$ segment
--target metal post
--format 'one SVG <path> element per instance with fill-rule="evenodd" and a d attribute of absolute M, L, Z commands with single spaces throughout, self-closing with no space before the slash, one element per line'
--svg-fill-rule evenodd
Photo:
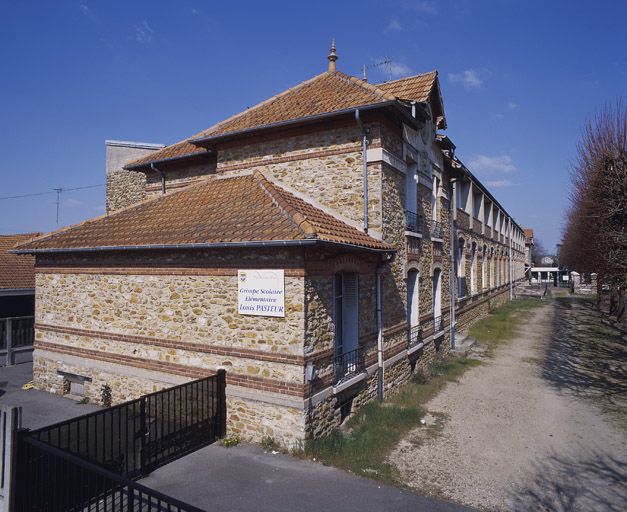
<path fill-rule="evenodd" d="M 144 396 L 140 401 L 140 471 L 142 476 L 147 476 L 146 463 L 146 456 L 145 452 L 146 444 L 146 436 L 148 431 L 146 417 L 146 400 Z"/>
<path fill-rule="evenodd" d="M 1 452 L 0 467 L 0 511 L 7 512 L 14 509 L 15 497 L 15 492 L 17 461 L 17 453 L 18 431 L 21 427 L 22 408 L 14 406 L 4 406 L 0 408 L 0 448 Z"/>
<path fill-rule="evenodd" d="M 12 330 L 13 320 L 9 318 L 5 320 L 5 335 L 6 359 L 6 363 L 5 361 L 6 366 L 12 366 L 14 361 L 13 362 L 12 339 Z"/>
<path fill-rule="evenodd" d="M 227 416 L 226 393 L 226 370 L 221 369 L 217 371 L 218 383 L 218 394 L 219 396 L 218 401 L 219 407 L 218 412 L 220 424 L 219 435 L 220 438 L 226 436 L 227 430 Z"/>
<path fill-rule="evenodd" d="M 450 221 L 449 225 L 450 231 L 450 261 L 449 278 L 450 300 L 450 345 L 453 350 L 456 346 L 456 327 L 455 300 L 457 292 L 457 281 L 455 260 L 456 238 L 456 210 L 457 206 L 456 202 L 457 184 L 456 179 L 451 179 L 451 197 L 449 202 L 450 208 Z"/>

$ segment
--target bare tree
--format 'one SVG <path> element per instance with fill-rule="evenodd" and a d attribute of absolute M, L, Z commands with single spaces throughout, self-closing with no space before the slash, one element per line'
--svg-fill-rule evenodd
<path fill-rule="evenodd" d="M 625 310 L 625 291 L 627 283 L 627 153 L 627 110 L 620 99 L 614 106 L 607 106 L 592 120 L 586 124 L 582 138 L 577 147 L 578 157 L 572 168 L 570 206 L 567 216 L 561 260 L 570 268 L 579 272 L 597 272 L 599 287 L 606 286 L 610 293 L 610 313 L 623 323 L 627 320 Z"/>

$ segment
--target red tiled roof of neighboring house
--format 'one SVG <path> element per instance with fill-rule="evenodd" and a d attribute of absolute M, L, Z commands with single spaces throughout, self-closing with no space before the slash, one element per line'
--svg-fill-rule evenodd
<path fill-rule="evenodd" d="M 323 73 L 281 93 L 209 128 L 189 138 L 127 164 L 125 168 L 134 168 L 169 159 L 183 157 L 208 152 L 205 148 L 196 146 L 188 141 L 205 137 L 222 135 L 243 130 L 269 126 L 277 123 L 345 110 L 357 107 L 392 101 L 398 98 L 427 101 L 437 81 L 437 72 L 434 72 L 376 85 L 369 84 L 357 78 L 336 71 Z"/>
<path fill-rule="evenodd" d="M 19 247 L 19 251 L 100 249 L 111 248 L 141 248 L 181 246 L 198 246 L 246 242 L 290 241 L 313 240 L 351 245 L 373 250 L 393 250 L 389 245 L 368 235 L 273 184 L 260 173 L 252 175 L 209 179 L 198 184 L 80 224 L 43 236 Z"/>
<path fill-rule="evenodd" d="M 529 228 L 525 228 L 523 229 L 524 233 L 524 236 L 529 239 L 533 238 L 534 237 L 534 233 L 533 229 Z"/>
<path fill-rule="evenodd" d="M 21 289 L 34 288 L 35 284 L 35 274 L 34 270 L 35 258 L 31 256 L 20 256 L 7 252 L 19 244 L 24 243 L 40 235 L 40 233 L 26 233 L 28 234 L 4 235 L 0 235 L 0 289 Z"/>

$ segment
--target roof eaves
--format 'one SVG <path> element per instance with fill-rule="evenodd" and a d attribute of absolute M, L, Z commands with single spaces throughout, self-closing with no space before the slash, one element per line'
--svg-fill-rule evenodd
<path fill-rule="evenodd" d="M 352 107 L 345 109 L 292 119 L 269 124 L 215 135 L 211 135 L 194 139 L 190 139 L 189 143 L 200 146 L 205 147 L 210 144 L 216 142 L 249 135 L 263 131 L 293 126 L 346 115 L 357 110 L 363 111 L 389 107 L 391 106 L 400 107 L 400 102 L 396 99 L 392 99 L 379 102 Z"/>
<path fill-rule="evenodd" d="M 205 243 L 171 244 L 157 244 L 114 246 L 99 246 L 68 248 L 22 249 L 14 249 L 7 252 L 15 254 L 35 254 L 58 253 L 93 252 L 106 251 L 140 251 L 161 250 L 184 249 L 210 249 L 231 248 L 254 247 L 272 247 L 307 246 L 316 244 L 331 245 L 341 247 L 351 248 L 368 251 L 389 253 L 396 252 L 392 247 L 386 248 L 376 248 L 354 244 L 314 239 L 304 239 L 300 240 L 276 240 L 254 241 L 225 242 Z"/>
<path fill-rule="evenodd" d="M 181 155 L 162 159 L 152 160 L 134 164 L 132 163 L 123 166 L 123 169 L 131 171 L 137 170 L 141 168 L 148 167 L 152 164 L 154 165 L 173 162 L 175 161 L 196 158 L 214 154 L 214 151 L 208 148 L 203 148 L 207 151 L 201 152 L 188 153 Z M 190 142 L 188 141 L 182 141 L 185 142 Z"/>

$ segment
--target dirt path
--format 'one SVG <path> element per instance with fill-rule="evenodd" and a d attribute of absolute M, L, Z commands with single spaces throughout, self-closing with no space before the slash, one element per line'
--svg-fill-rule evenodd
<path fill-rule="evenodd" d="M 459 383 L 451 384 L 426 406 L 431 414 L 427 419 L 427 426 L 412 431 L 389 457 L 397 467 L 404 483 L 420 492 L 426 492 L 486 510 L 627 511 L 627 470 L 626 341 L 619 333 L 603 323 L 587 302 L 580 299 L 559 298 L 536 310 L 513 341 L 499 348 L 495 357 L 464 375 Z"/>

